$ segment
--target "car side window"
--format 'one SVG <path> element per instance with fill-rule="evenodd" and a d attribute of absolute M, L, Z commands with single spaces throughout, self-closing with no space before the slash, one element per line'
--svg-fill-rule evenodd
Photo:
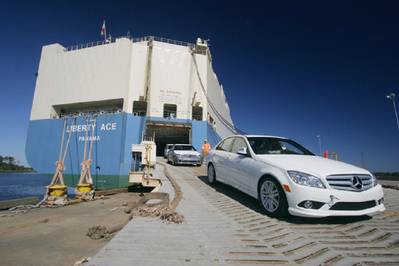
<path fill-rule="evenodd" d="M 235 138 L 235 141 L 232 147 L 232 153 L 237 153 L 239 149 L 243 148 L 247 148 L 247 145 L 244 139 L 239 137 Z"/>
<path fill-rule="evenodd" d="M 231 148 L 234 138 L 229 138 L 225 140 L 224 140 L 222 144 L 220 146 L 219 150 L 221 150 L 229 152 L 231 151 Z"/>
<path fill-rule="evenodd" d="M 223 140 L 215 149 L 218 150 L 222 150 L 222 146 L 224 142 Z"/>

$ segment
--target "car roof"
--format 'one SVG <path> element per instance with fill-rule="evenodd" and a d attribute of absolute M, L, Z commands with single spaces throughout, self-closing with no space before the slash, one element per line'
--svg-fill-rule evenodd
<path fill-rule="evenodd" d="M 224 139 L 231 137 L 235 137 L 239 136 L 244 137 L 261 137 L 272 138 L 287 139 L 286 137 L 277 136 L 269 135 L 259 135 L 251 134 L 253 135 L 248 134 L 246 135 L 232 135 L 225 138 Z"/>
<path fill-rule="evenodd" d="M 287 139 L 286 137 L 277 136 L 269 135 L 245 135 L 243 136 L 250 137 L 263 137 L 272 138 Z"/>

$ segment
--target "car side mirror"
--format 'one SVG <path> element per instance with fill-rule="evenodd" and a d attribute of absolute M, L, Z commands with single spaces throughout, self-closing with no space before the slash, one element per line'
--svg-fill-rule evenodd
<path fill-rule="evenodd" d="M 247 148 L 245 147 L 241 148 L 237 151 L 237 154 L 242 155 L 248 157 L 248 155 Z"/>

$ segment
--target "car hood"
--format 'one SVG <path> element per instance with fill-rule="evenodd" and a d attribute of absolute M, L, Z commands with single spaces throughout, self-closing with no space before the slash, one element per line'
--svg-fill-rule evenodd
<path fill-rule="evenodd" d="M 199 156 L 200 154 L 199 152 L 195 151 L 183 151 L 177 150 L 179 151 L 174 151 L 175 154 L 182 155 L 194 155 Z"/>
<path fill-rule="evenodd" d="M 317 156 L 301 155 L 256 155 L 257 160 L 273 165 L 282 169 L 286 171 L 291 170 L 303 172 L 318 176 L 323 177 L 330 175 L 345 174 L 370 174 L 367 170 L 345 163 Z"/>

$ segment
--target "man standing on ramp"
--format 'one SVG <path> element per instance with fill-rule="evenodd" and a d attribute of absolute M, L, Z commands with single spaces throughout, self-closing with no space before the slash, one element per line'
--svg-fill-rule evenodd
<path fill-rule="evenodd" d="M 207 141 L 207 139 L 204 139 L 204 142 L 202 146 L 202 150 L 201 163 L 203 163 L 206 156 L 208 156 L 209 152 L 211 148 L 211 146 Z"/>

